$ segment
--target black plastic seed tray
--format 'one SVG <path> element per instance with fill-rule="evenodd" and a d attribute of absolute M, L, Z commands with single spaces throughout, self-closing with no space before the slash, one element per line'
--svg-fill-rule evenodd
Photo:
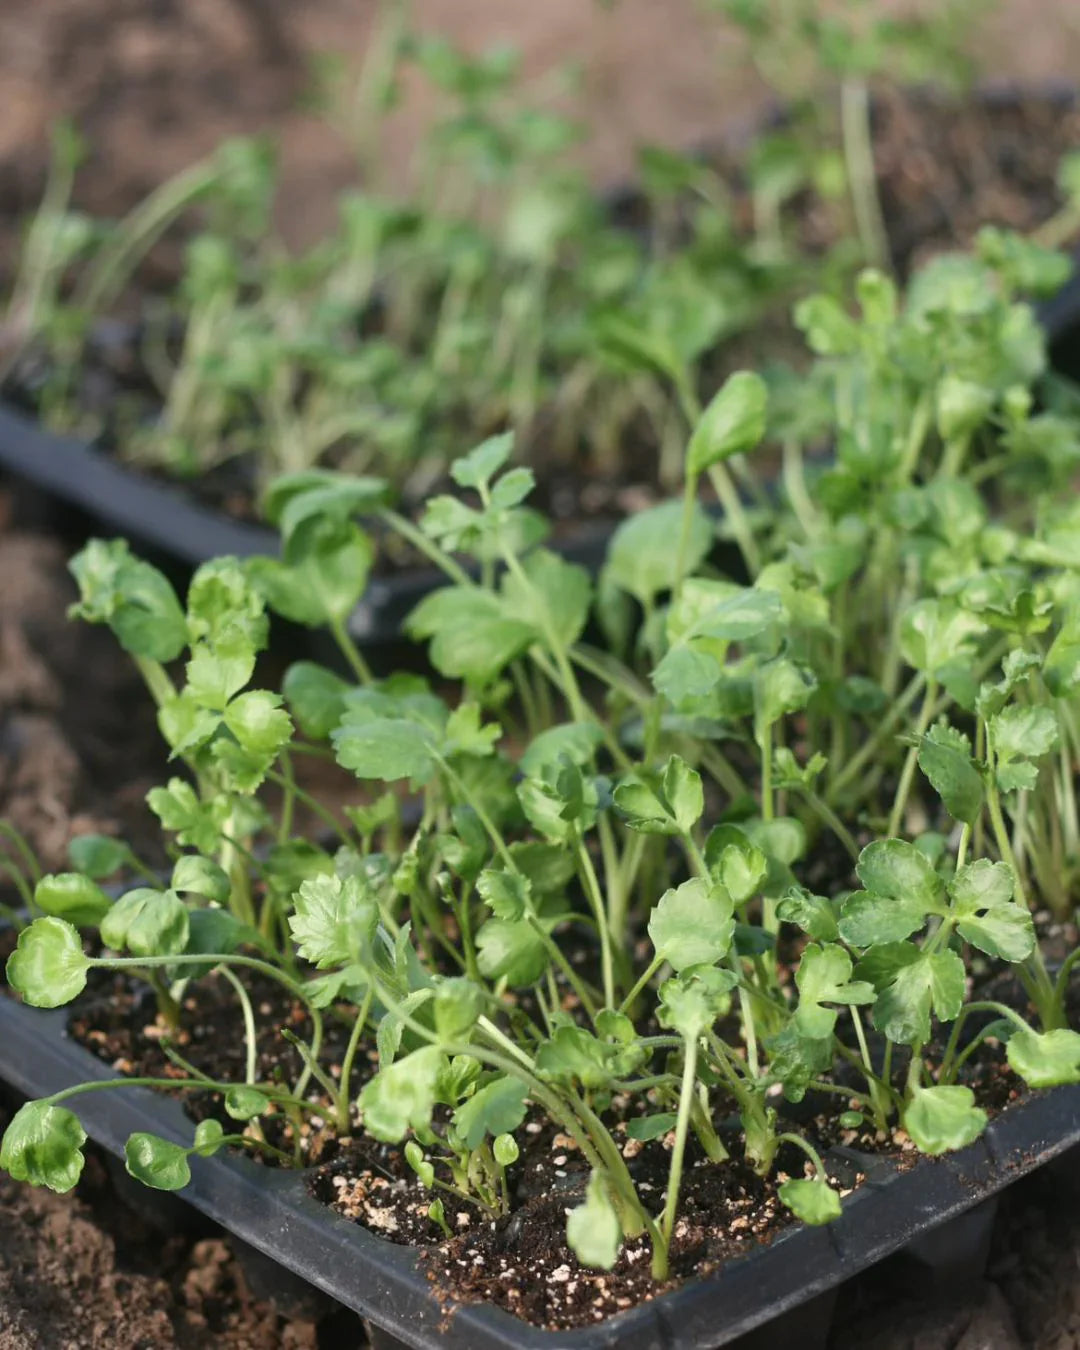
<path fill-rule="evenodd" d="M 0 470 L 26 482 L 60 504 L 81 512 L 90 533 L 120 533 L 161 561 L 187 570 L 212 557 L 278 552 L 277 535 L 264 527 L 235 519 L 199 503 L 183 487 L 140 474 L 85 442 L 47 432 L 28 416 L 0 404 Z M 374 578 L 349 622 L 352 635 L 368 648 L 399 642 L 401 620 L 420 599 L 444 579 L 438 571 L 427 567 Z M 1056 370 L 1080 381 L 1080 252 L 1073 276 L 1056 296 L 1037 307 Z M 594 569 L 602 560 L 611 527 L 583 527 L 553 546 L 568 559 Z M 630 186 L 608 193 L 605 200 L 611 218 L 631 230 L 639 229 L 643 199 L 639 189 Z M 990 84 L 978 90 L 975 97 L 992 106 L 1012 104 L 1032 91 L 1009 83 Z M 759 127 L 780 125 L 786 113 L 779 104 L 770 112 L 735 129 L 728 139 L 735 145 L 746 144 Z M 1067 84 L 1049 83 L 1034 90 L 1065 108 L 1076 103 L 1077 89 Z"/>
<path fill-rule="evenodd" d="M 794 1225 L 768 1245 L 662 1296 L 592 1327 L 557 1333 L 539 1330 L 488 1304 L 441 1307 L 414 1251 L 387 1243 L 326 1208 L 309 1195 L 304 1174 L 268 1169 L 238 1154 L 191 1160 L 192 1182 L 182 1195 L 200 1211 L 284 1269 L 319 1289 L 367 1320 L 376 1347 L 479 1350 L 711 1350 L 724 1346 L 781 1350 L 797 1340 L 802 1350 L 826 1345 L 832 1292 L 847 1279 L 901 1249 L 934 1268 L 948 1282 L 960 1280 L 985 1248 L 996 1192 L 1080 1142 L 1080 1085 L 1034 1095 L 999 1115 L 975 1145 L 937 1160 L 922 1159 L 904 1172 L 889 1161 L 838 1148 L 828 1156 L 833 1172 L 865 1175 L 865 1181 L 845 1200 L 842 1219 L 822 1229 Z M 107 1066 L 65 1036 L 66 1011 L 40 1012 L 0 996 L 0 1076 L 20 1092 L 38 1098 L 80 1081 L 113 1077 Z M 71 1102 L 92 1140 L 118 1155 L 131 1131 L 148 1130 L 186 1145 L 194 1130 L 178 1101 L 141 1088 L 90 1092 Z"/>

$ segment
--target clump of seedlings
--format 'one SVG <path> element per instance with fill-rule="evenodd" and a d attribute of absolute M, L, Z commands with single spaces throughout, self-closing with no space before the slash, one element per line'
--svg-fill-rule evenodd
<path fill-rule="evenodd" d="M 864 262 L 888 271 L 894 260 L 876 180 L 869 91 L 885 78 L 955 83 L 970 73 L 963 48 L 980 3 L 952 0 L 918 22 L 882 18 L 864 1 L 839 17 L 816 0 L 785 4 L 713 0 L 744 31 L 750 56 L 790 104 L 784 124 L 763 131 L 723 171 L 703 158 L 647 146 L 640 151 L 641 199 L 628 222 L 598 199 L 573 158 L 588 130 L 557 111 L 566 74 L 526 85 L 512 51 L 471 56 L 411 30 L 402 0 L 384 0 L 367 61 L 354 83 L 327 61 L 316 92 L 323 111 L 357 152 L 357 186 L 340 198 L 337 225 L 308 250 L 289 249 L 273 227 L 277 171 L 268 145 L 236 140 L 159 188 L 117 223 L 91 221 L 69 207 L 81 149 L 70 129 L 59 128 L 45 200 L 31 225 L 0 328 L 0 384 L 52 426 L 92 436 L 124 462 L 186 481 L 218 507 L 251 515 L 273 477 L 322 465 L 390 480 L 411 515 L 438 486 L 461 445 L 511 428 L 519 461 L 537 467 L 546 508 L 558 515 L 621 514 L 627 487 L 659 495 L 679 490 L 686 428 L 743 352 L 785 356 L 793 343 L 784 315 L 795 298 L 821 287 L 842 296 Z M 381 154 L 386 118 L 418 77 L 436 97 L 440 114 L 416 153 L 410 196 L 395 192 Z M 185 240 L 179 282 L 160 294 L 141 266 L 162 237 Z M 1047 241 L 1063 243 L 1077 231 L 1077 166 L 1068 164 L 1061 181 L 1064 210 L 1043 223 Z M 829 228 L 807 231 L 805 215 L 825 215 Z"/>
<path fill-rule="evenodd" d="M 307 251 L 290 250 L 272 228 L 277 176 L 270 146 L 238 140 L 163 186 L 118 223 L 92 222 L 69 207 L 81 146 L 69 129 L 59 128 L 46 196 L 29 232 L 4 319 L 0 371 L 50 425 L 98 435 L 126 461 L 192 481 L 240 457 L 250 470 L 249 496 L 256 497 L 275 475 L 326 463 L 358 473 L 373 469 L 421 502 L 467 439 L 512 426 L 527 458 L 541 435 L 545 465 L 560 466 L 584 455 L 600 474 L 614 472 L 631 433 L 654 462 L 659 445 L 669 488 L 678 482 L 679 413 L 653 365 L 628 370 L 618 342 L 607 335 L 616 318 L 657 349 L 671 348 L 694 372 L 720 339 L 744 328 L 791 281 L 791 263 L 754 258 L 738 235 L 729 202 L 700 186 L 708 175 L 676 156 L 649 179 L 649 200 L 661 215 L 681 193 L 696 202 L 678 230 L 649 237 L 617 225 L 572 157 L 586 130 L 556 110 L 566 74 L 526 87 L 515 52 L 503 48 L 474 57 L 408 27 L 400 0 L 388 0 L 370 58 L 354 85 L 327 63 L 316 91 L 324 113 L 357 150 L 358 183 L 340 198 L 338 224 Z M 379 151 L 388 117 L 407 78 L 424 82 L 438 100 L 439 116 L 415 154 L 414 187 L 407 198 L 394 191 Z M 139 266 L 165 231 L 182 220 L 187 238 L 179 283 L 169 294 L 138 295 Z M 127 364 L 142 373 L 115 375 L 116 356 L 95 346 L 104 319 L 135 321 Z M 88 406 L 79 383 L 87 361 L 101 365 L 117 388 L 107 407 Z"/>
<path fill-rule="evenodd" d="M 703 411 L 685 449 L 683 497 L 638 513 L 616 530 L 598 578 L 546 548 L 529 469 L 508 466 L 512 437 L 489 438 L 452 466 L 459 495 L 434 497 L 418 526 L 396 514 L 380 482 L 320 471 L 278 479 L 270 496 L 282 557 L 215 561 L 198 569 L 183 605 L 164 576 L 119 543 L 91 542 L 74 561 L 81 620 L 108 625 L 145 675 L 177 773 L 148 796 L 174 854 L 172 873 L 110 897 L 99 883 L 131 871 L 131 852 L 115 841 L 77 841 L 72 872 L 24 882 L 28 921 L 7 967 L 11 988 L 36 1007 L 70 1004 L 94 971 L 121 971 L 153 988 L 164 1028 L 175 1026 L 188 985 L 220 971 L 235 989 L 249 1066 L 243 1081 L 155 1079 L 167 1091 L 217 1094 L 236 1129 L 204 1120 L 187 1148 L 145 1133 L 128 1141 L 128 1171 L 152 1187 L 182 1187 L 190 1158 L 233 1144 L 264 1152 L 270 1115 L 317 1116 L 398 1147 L 429 1196 L 428 1241 L 444 1241 L 463 1202 L 494 1218 L 517 1209 L 518 1163 L 536 1121 L 570 1143 L 587 1169 L 567 1201 L 566 1241 L 583 1266 L 612 1268 L 626 1242 L 648 1244 L 653 1281 L 668 1279 L 689 1170 L 743 1167 L 768 1178 L 785 1158 L 778 1199 L 804 1223 L 827 1223 L 842 1211 L 812 1126 L 792 1124 L 792 1106 L 812 1093 L 836 1123 L 887 1140 L 899 1127 L 924 1155 L 962 1148 L 980 1136 L 994 1107 L 973 1070 L 985 1054 L 1031 1089 L 1080 1081 L 1080 1035 L 1069 1026 L 1068 985 L 1078 950 L 1044 952 L 1040 927 L 1072 919 L 1080 870 L 1075 784 L 1080 743 L 1080 519 L 1070 485 L 1080 467 L 1080 421 L 1037 405 L 1045 343 L 1024 295 L 1061 284 L 1063 259 L 1015 236 L 989 232 L 975 254 L 944 258 L 920 272 L 903 298 L 880 271 L 862 272 L 853 308 L 818 294 L 795 315 L 817 362 L 785 406 L 773 408 L 757 374 L 735 374 Z M 371 522 L 403 532 L 446 576 L 405 625 L 439 679 L 408 671 L 375 678 L 347 629 L 376 552 Z M 84 1133 L 71 1107 L 90 1081 L 24 1106 L 5 1132 L 0 1161 L 14 1176 L 65 1191 L 79 1178 Z M 307 1009 L 310 1029 L 294 1082 L 258 1076 L 251 975 L 277 982 Z M 347 674 L 305 660 L 290 667 L 279 690 L 252 684 L 270 613 L 330 631 Z M 366 805 L 338 812 L 300 788 L 295 768 L 302 756 L 329 757 L 372 788 Z M 664 1149 L 663 1191 L 638 1185 L 635 1147 Z M 754 456 L 772 438 L 783 450 L 780 482 L 755 477 Z M 328 1021 L 347 1029 L 347 1050 L 332 1074 L 322 1051 Z M 325 839 L 295 834 L 299 805 L 326 824 Z"/>

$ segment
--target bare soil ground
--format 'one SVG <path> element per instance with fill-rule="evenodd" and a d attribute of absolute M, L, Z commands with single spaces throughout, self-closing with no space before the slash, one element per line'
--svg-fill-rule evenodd
<path fill-rule="evenodd" d="M 376 0 L 110 0 L 5 0 L 0 9 L 0 187 L 0 271 L 14 242 L 11 219 L 34 205 L 43 183 L 48 127 L 59 114 L 75 119 L 93 151 L 79 184 L 79 201 L 93 211 L 118 214 L 155 183 L 210 150 L 224 135 L 265 131 L 280 139 L 283 166 L 282 225 L 289 238 L 311 239 L 328 220 L 336 193 L 355 173 L 349 148 L 313 115 L 298 109 L 314 53 L 332 51 L 358 65 L 371 24 Z M 643 141 L 685 147 L 759 113 L 770 99 L 731 31 L 714 16 L 704 16 L 702 0 L 619 0 L 608 8 L 589 0 L 414 0 L 417 23 L 476 50 L 501 42 L 519 47 L 527 75 L 538 76 L 567 60 L 580 63 L 584 75 L 573 107 L 595 128 L 583 156 L 598 183 L 613 183 L 633 173 L 634 147 Z M 1012 80 L 1073 79 L 1080 60 L 1080 6 L 1073 0 L 999 0 L 979 23 L 972 37 L 986 78 Z M 388 129 L 388 159 L 406 176 L 409 152 L 432 110 L 429 100 L 411 96 Z M 890 9 L 926 9 L 937 0 L 897 0 Z"/>

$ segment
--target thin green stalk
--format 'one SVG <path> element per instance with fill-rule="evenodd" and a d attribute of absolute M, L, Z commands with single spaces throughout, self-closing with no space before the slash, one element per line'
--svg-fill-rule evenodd
<path fill-rule="evenodd" d="M 232 985 L 241 1007 L 245 1033 L 245 1084 L 253 1085 L 257 1075 L 257 1037 L 253 1010 L 247 991 L 241 982 L 227 966 L 221 966 L 218 971 Z"/>
<path fill-rule="evenodd" d="M 697 1037 L 686 1037 L 685 1041 L 684 1060 L 674 1139 L 669 1170 L 666 1200 L 660 1224 L 660 1230 L 663 1237 L 663 1248 L 654 1252 L 652 1273 L 655 1279 L 666 1279 L 668 1252 L 676 1218 L 686 1144 L 694 1095 L 698 1049 Z"/>
<path fill-rule="evenodd" d="M 360 1007 L 356 1015 L 342 1062 L 336 1112 L 339 1132 L 348 1133 L 351 1126 L 350 1093 L 350 1083 L 352 1070 L 362 1034 L 369 1015 L 373 998 L 373 986 L 369 983 L 364 993 Z"/>
<path fill-rule="evenodd" d="M 672 577 L 672 604 L 677 606 L 686 570 L 687 557 L 696 501 L 698 474 L 687 468 L 685 474 L 679 532 L 674 571 Z"/>
<path fill-rule="evenodd" d="M 323 806 L 317 799 L 297 784 L 291 774 L 282 774 L 269 769 L 265 777 L 279 786 L 290 796 L 301 803 L 309 810 L 347 847 L 351 847 L 352 840 L 347 830 L 328 809 Z M 280 758 L 283 762 L 286 757 L 282 755 Z"/>
<path fill-rule="evenodd" d="M 920 672 L 915 675 L 859 750 L 850 758 L 831 783 L 827 793 L 827 801 L 832 804 L 844 786 L 854 778 L 877 754 L 883 743 L 891 734 L 910 706 L 919 695 L 927 681 L 927 676 Z"/>
<path fill-rule="evenodd" d="M 605 1009 L 613 1009 L 615 1005 L 614 976 L 610 934 L 608 930 L 607 915 L 597 876 L 586 846 L 579 833 L 576 840 L 576 848 L 579 865 L 579 874 L 587 897 L 593 910 L 596 921 L 601 950 L 601 962 Z"/>
<path fill-rule="evenodd" d="M 313 1021 L 312 1052 L 317 1057 L 323 1034 L 323 1021 L 321 1011 L 311 1003 L 302 984 L 271 963 L 255 958 L 234 953 L 220 954 L 184 954 L 156 957 L 87 958 L 87 967 L 110 969 L 141 969 L 176 966 L 209 964 L 215 966 L 227 964 L 251 969 L 281 984 L 303 1003 Z M 301 1098 L 311 1074 L 306 1068 L 294 1090 L 296 1096 Z"/>
<path fill-rule="evenodd" d="M 329 627 L 337 645 L 361 685 L 370 686 L 373 682 L 373 675 L 357 646 L 349 634 L 342 618 L 336 614 L 332 614 L 329 619 Z"/>
<path fill-rule="evenodd" d="M 1025 1032 L 1031 1030 L 1022 1017 L 1006 1005 L 990 1000 L 981 1000 L 965 1004 L 961 1009 L 952 1026 L 940 1067 L 938 1078 L 939 1082 L 946 1083 L 953 1081 L 956 1072 L 985 1034 L 985 1029 L 979 1033 L 971 1046 L 967 1047 L 960 1059 L 953 1063 L 959 1042 L 960 1033 L 966 1019 L 972 1014 L 982 1012 L 990 1012 L 1013 1023 L 1017 1029 Z"/>
<path fill-rule="evenodd" d="M 916 743 L 910 747 L 905 759 L 887 827 L 887 836 L 892 837 L 898 836 L 901 826 L 916 768 L 921 740 L 926 731 L 932 717 L 938 690 L 937 680 L 930 676 L 927 681 L 926 693 L 914 731 Z"/>
<path fill-rule="evenodd" d="M 818 1179 L 827 1184 L 828 1180 L 828 1175 L 820 1154 L 807 1140 L 796 1134 L 784 1131 L 776 1136 L 776 1143 L 786 1142 L 798 1147 L 808 1156 L 815 1167 Z"/>
<path fill-rule="evenodd" d="M 21 834 L 9 821 L 0 818 L 0 836 L 9 840 L 21 858 L 24 866 L 34 886 L 42 879 L 42 871 L 35 854 Z"/>
<path fill-rule="evenodd" d="M 114 237 L 102 251 L 73 297 L 73 306 L 85 313 L 95 315 L 112 302 L 124 285 L 139 255 L 149 249 L 177 215 L 221 179 L 221 168 L 211 160 L 193 166 L 167 181 L 148 195 L 120 222 Z"/>
<path fill-rule="evenodd" d="M 848 77 L 842 80 L 840 93 L 842 141 L 857 231 L 867 263 L 887 271 L 891 267 L 888 240 L 878 195 L 870 119 L 870 105 L 868 87 L 863 79 Z"/>
<path fill-rule="evenodd" d="M 630 1010 L 636 1000 L 657 972 L 663 965 L 665 960 L 662 956 L 656 955 L 638 979 L 619 1007 L 619 1011 L 625 1014 Z"/>
<path fill-rule="evenodd" d="M 870 1091 L 870 1098 L 876 1125 L 883 1130 L 887 1127 L 888 1113 L 885 1104 L 881 1101 L 879 1084 L 875 1074 L 860 1013 L 855 1005 L 850 1005 L 849 1008 L 858 1044 Z"/>
<path fill-rule="evenodd" d="M 812 790 L 807 789 L 802 792 L 805 801 L 819 816 L 823 822 L 833 833 L 845 849 L 853 861 L 858 861 L 859 849 L 851 833 L 832 809 Z"/>

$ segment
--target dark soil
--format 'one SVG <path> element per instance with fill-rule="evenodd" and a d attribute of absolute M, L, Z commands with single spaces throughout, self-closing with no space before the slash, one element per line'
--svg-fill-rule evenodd
<path fill-rule="evenodd" d="M 625 1244 L 614 1270 L 605 1272 L 583 1267 L 566 1244 L 566 1210 L 581 1202 L 589 1170 L 574 1141 L 537 1119 L 524 1127 L 521 1159 L 510 1169 L 512 1210 L 496 1220 L 447 1194 L 441 1196 L 452 1238 L 445 1241 L 426 1214 L 433 1196 L 420 1185 L 397 1149 L 363 1144 L 311 1178 L 314 1195 L 391 1242 L 425 1246 L 423 1266 L 449 1309 L 458 1300 L 491 1302 L 534 1324 L 556 1331 L 596 1322 L 653 1297 L 776 1236 L 794 1219 L 777 1199 L 777 1185 L 789 1174 L 802 1175 L 802 1154 L 785 1147 L 776 1174 L 763 1181 L 738 1159 L 714 1167 L 690 1147 L 671 1253 L 671 1279 L 661 1284 L 651 1278 L 649 1243 L 644 1237 Z M 668 1176 L 670 1139 L 643 1145 L 620 1134 L 622 1149 L 645 1203 L 659 1211 Z"/>
<path fill-rule="evenodd" d="M 1073 91 L 1056 98 L 1021 93 L 958 101 L 923 93 L 913 99 L 888 90 L 881 95 L 875 109 L 874 143 L 879 193 L 894 264 L 903 276 L 936 253 L 969 244 L 983 224 L 1030 232 L 1050 218 L 1063 202 L 1055 180 L 1061 157 L 1080 144 L 1080 106 Z M 830 243 L 831 228 L 819 202 L 807 201 L 807 243 Z"/>
<path fill-rule="evenodd" d="M 222 977 L 212 975 L 191 984 L 183 1002 L 181 1027 L 174 1032 L 165 1027 L 145 989 L 135 989 L 120 976 L 74 1007 L 69 1023 L 69 1033 L 117 1072 L 127 1075 L 183 1079 L 190 1076 L 166 1055 L 164 1046 L 169 1043 L 182 1057 L 207 1076 L 231 1084 L 244 1083 L 246 1043 L 235 991 Z M 304 1067 L 298 1050 L 281 1037 L 282 1027 L 309 1044 L 312 1030 L 308 1011 L 277 983 L 257 975 L 244 981 L 249 990 L 257 1029 L 256 1080 L 293 1085 Z M 285 1115 L 269 1113 L 260 1118 L 263 1131 L 269 1144 L 291 1152 L 296 1146 L 303 1164 L 322 1162 L 336 1155 L 338 1141 L 334 1130 L 320 1126 L 318 1116 L 308 1117 L 297 1142 L 292 1125 Z M 340 1078 L 341 1060 L 348 1038 L 348 1027 L 327 1017 L 321 1063 L 333 1079 Z M 187 1092 L 183 1098 L 185 1110 L 196 1122 L 213 1115 L 232 1133 L 237 1129 L 217 1094 Z M 373 1047 L 369 1056 L 358 1054 L 351 1081 L 352 1100 L 377 1066 Z M 307 1096 L 314 1100 L 322 1090 L 313 1082 Z M 255 1154 L 261 1160 L 273 1162 L 265 1155 Z"/>
<path fill-rule="evenodd" d="M 157 824 L 143 801 L 147 790 L 163 777 L 165 756 L 152 705 L 133 664 L 108 630 L 68 621 L 65 610 L 76 598 L 76 588 L 66 569 L 68 551 L 59 537 L 23 527 L 15 498 L 0 485 L 0 814 L 25 836 L 46 871 L 64 870 L 71 835 L 92 832 L 120 835 L 152 856 Z"/>
<path fill-rule="evenodd" d="M 227 1239 L 215 1233 L 200 1238 L 160 1235 L 124 1206 L 112 1191 L 101 1155 L 90 1147 L 83 1176 L 73 1194 L 64 1196 L 18 1184 L 0 1173 L 0 1202 L 5 1220 L 0 1225 L 0 1350 L 208 1350 L 314 1350 L 318 1343 L 313 1323 L 281 1316 L 271 1304 L 255 1301 Z M 6 1125 L 9 1113 L 0 1110 L 0 1124 Z"/>

